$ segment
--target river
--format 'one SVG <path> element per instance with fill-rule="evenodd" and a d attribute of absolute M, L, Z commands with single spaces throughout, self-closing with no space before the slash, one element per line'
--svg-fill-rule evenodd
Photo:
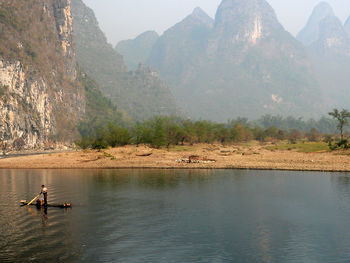
<path fill-rule="evenodd" d="M 350 174 L 306 172 L 216 170 L 0 170 L 0 262 L 120 262 L 124 263 L 167 262 L 238 262 L 350 262 Z M 72 202 L 72 209 L 49 208 L 45 210 L 34 207 L 19 207 L 19 200 L 31 200 L 40 190 L 41 183 L 47 185 L 49 192 L 49 202 Z"/>

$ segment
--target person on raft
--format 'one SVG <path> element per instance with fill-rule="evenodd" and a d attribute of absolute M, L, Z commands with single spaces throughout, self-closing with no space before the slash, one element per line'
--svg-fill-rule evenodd
<path fill-rule="evenodd" d="M 40 196 L 42 193 L 44 197 L 44 205 L 47 206 L 47 200 L 48 192 L 47 194 L 48 190 L 45 186 L 46 185 L 42 185 L 41 188 Z"/>

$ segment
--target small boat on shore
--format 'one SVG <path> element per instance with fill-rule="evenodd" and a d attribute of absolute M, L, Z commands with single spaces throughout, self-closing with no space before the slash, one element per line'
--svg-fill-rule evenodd
<path fill-rule="evenodd" d="M 47 204 L 47 207 L 65 208 L 71 208 L 72 206 L 72 204 L 68 203 L 60 204 L 54 203 L 50 203 L 52 204 Z M 31 206 L 35 206 L 41 208 L 41 207 L 45 207 L 44 203 L 42 202 L 35 202 L 30 204 Z M 25 200 L 21 200 L 21 202 L 20 200 L 21 206 L 25 206 L 28 205 L 29 202 Z"/>

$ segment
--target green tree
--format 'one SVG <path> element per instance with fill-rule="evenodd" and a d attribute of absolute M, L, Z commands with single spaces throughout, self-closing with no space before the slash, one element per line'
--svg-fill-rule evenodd
<path fill-rule="evenodd" d="M 157 117 L 154 119 L 153 126 L 153 132 L 152 141 L 151 143 L 153 147 L 159 148 L 166 145 L 167 144 L 165 128 L 164 127 L 164 119 L 161 118 L 161 117 Z"/>
<path fill-rule="evenodd" d="M 196 139 L 196 133 L 194 127 L 193 122 L 189 120 L 187 120 L 182 123 L 183 127 L 182 134 L 183 132 L 183 136 L 181 141 L 182 145 L 183 145 L 185 141 L 191 145 L 192 145 L 195 143 Z"/>
<path fill-rule="evenodd" d="M 105 139 L 105 131 L 101 128 L 97 130 L 96 136 L 92 141 L 91 145 L 92 149 L 96 149 L 99 150 L 108 148 L 108 144 L 106 140 Z"/>
<path fill-rule="evenodd" d="M 216 140 L 220 142 L 223 146 L 224 145 L 230 140 L 230 133 L 226 125 L 222 124 L 217 124 L 215 128 L 215 136 Z"/>
<path fill-rule="evenodd" d="M 331 116 L 335 119 L 336 119 L 338 123 L 337 127 L 340 131 L 341 141 L 343 141 L 344 135 L 343 136 L 344 128 L 347 124 L 348 126 L 348 118 L 350 118 L 350 113 L 348 110 L 344 109 L 341 111 L 340 111 L 337 109 L 332 110 L 334 111 L 327 113 Z"/>
<path fill-rule="evenodd" d="M 140 144 L 150 144 L 152 141 L 152 129 L 148 126 L 150 125 L 146 125 L 146 123 L 142 123 L 144 124 L 137 124 L 133 131 L 133 133 L 134 141 L 137 146 Z"/>
<path fill-rule="evenodd" d="M 180 128 L 179 127 L 176 123 L 167 123 L 166 128 L 166 135 L 167 147 L 169 148 L 170 145 L 178 145 L 180 140 L 181 140 Z"/>
<path fill-rule="evenodd" d="M 244 135 L 244 129 L 242 125 L 238 124 L 237 124 L 229 130 L 230 136 L 230 141 L 235 142 L 245 141 L 244 140 L 245 136 Z"/>
<path fill-rule="evenodd" d="M 116 126 L 114 123 L 109 123 L 108 126 L 106 134 L 105 133 L 106 141 L 110 147 L 114 147 L 119 146 L 123 146 L 129 144 L 130 142 L 131 137 L 128 129 Z"/>

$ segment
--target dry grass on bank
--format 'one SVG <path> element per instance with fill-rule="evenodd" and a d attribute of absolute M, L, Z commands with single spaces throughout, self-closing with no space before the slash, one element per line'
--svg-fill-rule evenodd
<path fill-rule="evenodd" d="M 235 169 L 270 169 L 293 170 L 320 171 L 350 171 L 350 154 L 347 152 L 329 152 L 326 144 L 322 143 L 305 143 L 289 144 L 285 141 L 278 144 L 261 144 L 257 142 L 250 142 L 248 143 L 238 144 L 226 146 L 219 145 L 199 144 L 191 146 L 178 146 L 168 149 L 153 149 L 147 146 L 128 146 L 99 151 L 93 150 L 84 150 L 73 152 L 28 156 L 4 159 L 0 159 L 0 168 L 29 169 L 84 169 L 88 168 L 95 169 L 129 168 L 198 169 Z M 188 163 L 189 156 L 194 156 L 192 162 Z"/>
<path fill-rule="evenodd" d="M 329 147 L 327 143 L 323 142 L 298 142 L 294 144 L 291 144 L 286 141 L 282 141 L 284 142 L 279 142 L 278 144 L 270 146 L 267 146 L 266 149 L 271 150 L 294 151 L 306 153 L 319 152 L 327 152 L 329 151 Z"/>

